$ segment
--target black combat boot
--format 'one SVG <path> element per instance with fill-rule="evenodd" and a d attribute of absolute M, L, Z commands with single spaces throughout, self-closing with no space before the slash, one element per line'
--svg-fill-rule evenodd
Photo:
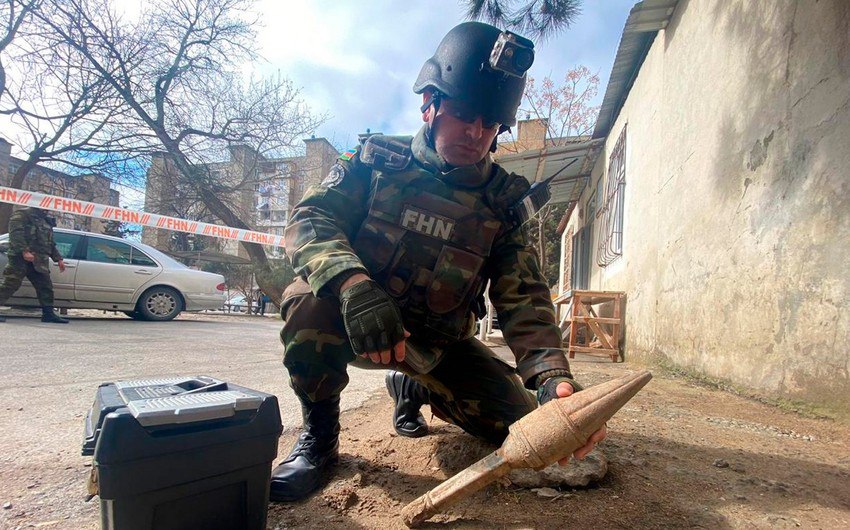
<path fill-rule="evenodd" d="M 42 322 L 51 323 L 65 324 L 69 323 L 69 320 L 61 317 L 55 313 L 53 307 L 43 306 L 42 309 L 42 315 L 41 320 Z"/>
<path fill-rule="evenodd" d="M 338 437 L 340 429 L 339 418 L 340 410 L 338 397 L 318 402 L 310 402 L 298 396 L 302 404 L 303 432 L 287 458 L 272 471 L 270 489 L 270 501 L 287 502 L 297 501 L 306 497 L 319 486 L 327 468 L 338 460 Z"/>
<path fill-rule="evenodd" d="M 387 374 L 385 379 L 387 388 L 391 397 L 395 400 L 396 406 L 393 415 L 393 421 L 396 432 L 403 436 L 415 438 L 424 436 L 428 434 L 428 426 L 420 410 L 421 406 L 430 402 L 430 394 L 427 388 L 421 385 L 404 373 L 390 370 Z"/>

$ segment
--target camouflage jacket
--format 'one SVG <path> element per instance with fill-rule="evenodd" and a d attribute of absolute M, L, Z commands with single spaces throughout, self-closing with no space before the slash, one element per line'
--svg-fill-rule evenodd
<path fill-rule="evenodd" d="M 560 345 L 560 334 L 548 288 L 540 271 L 535 252 L 528 246 L 523 229 L 508 216 L 508 207 L 518 202 L 530 185 L 524 178 L 507 173 L 488 157 L 476 165 L 442 171 L 446 162 L 426 143 L 424 129 L 414 138 L 373 135 L 360 146 L 343 154 L 321 185 L 311 187 L 295 208 L 285 233 L 287 250 L 296 272 L 306 278 L 316 296 L 333 296 L 338 279 L 362 271 L 379 283 L 399 304 L 406 328 L 415 336 L 438 343 L 464 339 L 474 335 L 476 316 L 482 316 L 484 288 L 490 279 L 489 297 L 494 304 L 506 342 L 516 357 L 519 374 L 528 388 L 533 388 L 536 375 L 552 369 L 569 370 L 569 364 Z M 410 360 L 419 371 L 426 371 L 439 361 L 439 352 L 436 358 Z"/>
<path fill-rule="evenodd" d="M 35 255 L 34 268 L 43 273 L 49 273 L 49 258 L 58 262 L 62 257 L 54 242 L 53 227 L 48 221 L 45 211 L 33 208 L 24 208 L 13 213 L 9 222 L 9 256 L 22 255 L 24 251 L 30 251 Z"/>

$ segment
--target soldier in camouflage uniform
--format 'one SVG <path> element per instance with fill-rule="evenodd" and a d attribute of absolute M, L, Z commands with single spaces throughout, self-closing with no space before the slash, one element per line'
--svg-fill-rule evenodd
<path fill-rule="evenodd" d="M 68 320 L 55 314 L 53 306 L 54 298 L 53 285 L 50 277 L 49 260 L 52 259 L 57 262 L 61 272 L 65 270 L 65 264 L 54 242 L 53 229 L 55 222 L 44 210 L 33 208 L 25 208 L 14 212 L 9 223 L 9 247 L 7 253 L 8 262 L 3 274 L 3 280 L 0 286 L 0 305 L 2 305 L 19 289 L 24 278 L 29 279 L 35 289 L 42 311 L 42 322 L 57 323 L 68 323 Z M 6 319 L 0 315 L 0 323 Z"/>
<path fill-rule="evenodd" d="M 301 500 L 319 485 L 325 470 L 338 456 L 339 396 L 348 382 L 347 365 L 388 369 L 387 386 L 396 403 L 393 423 L 400 434 L 413 437 L 428 433 L 418 408 L 427 403 L 435 415 L 483 439 L 499 444 L 507 435 L 509 425 L 549 399 L 581 390 L 570 374 L 548 289 L 522 228 L 522 208 L 529 203 L 529 184 L 523 177 L 509 174 L 490 160 L 497 134 L 513 125 L 533 55 L 532 42 L 483 23 L 467 22 L 451 30 L 422 69 L 413 91 L 423 95 L 423 127 L 415 137 L 370 136 L 362 145 L 343 154 L 321 185 L 311 188 L 295 208 L 286 231 L 287 250 L 299 278 L 285 290 L 282 303 L 284 358 L 292 386 L 303 407 L 304 430 L 289 456 L 272 471 L 270 498 L 277 501 Z M 517 360 L 516 370 L 474 337 L 476 320 L 483 314 L 483 294 L 487 283 L 506 340 Z M 603 429 L 576 455 L 584 456 L 605 434 Z"/>

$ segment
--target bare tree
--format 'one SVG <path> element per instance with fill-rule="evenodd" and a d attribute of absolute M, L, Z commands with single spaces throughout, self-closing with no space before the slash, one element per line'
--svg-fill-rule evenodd
<path fill-rule="evenodd" d="M 502 153 L 521 152 L 526 150 L 568 145 L 588 139 L 594 128 L 599 107 L 590 105 L 598 91 L 599 77 L 584 66 L 576 66 L 565 74 L 562 84 L 558 84 L 548 76 L 539 83 L 533 78 L 528 79 L 519 113 L 527 119 L 536 119 L 541 126 L 542 138 L 521 139 L 511 136 L 509 141 L 500 143 L 499 148 Z M 564 213 L 564 205 L 554 205 L 550 203 L 542 208 L 530 225 L 531 234 L 544 275 L 553 283 L 557 282 L 558 258 L 552 250 L 558 248 L 556 232 L 558 217 Z"/>
<path fill-rule="evenodd" d="M 0 114 L 7 116 L 17 129 L 16 143 L 26 154 L 22 164 L 16 169 L 9 183 L 10 187 L 21 188 L 30 172 L 36 165 L 47 162 L 80 173 L 104 173 L 121 170 L 129 157 L 118 148 L 118 135 L 114 125 L 121 121 L 122 106 L 114 91 L 105 81 L 88 71 L 84 57 L 73 48 L 55 39 L 35 17 L 16 29 L 23 36 L 6 49 L 12 52 L 10 66 L 15 75 L 10 78 L 0 99 Z M 3 203 L 0 207 L 0 233 L 7 230 L 13 206 Z M 29 3 L 32 14 L 37 14 L 40 7 Z"/>
<path fill-rule="evenodd" d="M 0 20 L 2 20 L 3 26 L 0 35 L 0 96 L 5 92 L 6 84 L 6 73 L 2 56 L 4 51 L 8 48 L 15 38 L 22 24 L 29 16 L 31 11 L 37 8 L 41 0 L 4 0 L 0 5 Z"/>
<path fill-rule="evenodd" d="M 547 75 L 538 86 L 534 79 L 529 79 L 523 99 L 525 108 L 520 111 L 543 121 L 546 125 L 546 146 L 559 146 L 589 139 L 595 125 L 599 107 L 590 104 L 598 92 L 599 77 L 584 66 L 577 66 L 566 72 L 562 84 L 558 85 Z M 539 212 L 535 222 L 537 234 L 535 239 L 544 274 L 551 280 L 557 281 L 559 266 L 555 250 L 558 248 L 557 227 L 560 216 L 564 214 L 565 205 L 554 205 L 550 203 Z"/>
<path fill-rule="evenodd" d="M 520 112 L 545 121 L 547 139 L 554 145 L 566 145 L 575 139 L 592 133 L 598 113 L 599 107 L 590 104 L 598 93 L 599 75 L 591 72 L 586 66 L 581 65 L 568 70 L 564 77 L 562 84 L 559 85 L 547 75 L 539 84 L 534 78 L 529 78 L 526 87 Z"/>
<path fill-rule="evenodd" d="M 581 0 L 528 0 L 521 2 L 510 0 L 467 0 L 467 18 L 481 20 L 497 26 L 506 28 L 533 39 L 545 39 L 564 29 L 569 28 L 573 22 L 581 13 Z"/>
<path fill-rule="evenodd" d="M 146 3 L 141 15 L 132 20 L 120 17 L 108 0 L 50 0 L 51 13 L 43 18 L 64 40 L 87 58 L 90 70 L 108 83 L 132 112 L 135 122 L 127 127 L 143 133 L 127 142 L 137 150 L 163 151 L 180 176 L 182 185 L 190 190 L 211 214 L 229 226 L 252 229 L 249 213 L 239 211 L 231 197 L 248 186 L 253 190 L 256 168 L 266 154 L 291 150 L 298 140 L 311 133 L 320 123 L 300 101 L 298 90 L 284 77 L 242 81 L 241 69 L 245 63 L 255 58 L 253 28 L 256 21 L 247 17 L 253 3 L 249 0 L 160 0 Z M 231 147 L 247 146 L 256 154 L 241 174 L 221 177 L 210 167 L 211 158 Z M 259 284 L 271 297 L 280 297 L 282 286 L 269 284 L 270 268 L 264 248 L 257 244 L 242 243 L 254 266 Z"/>
<path fill-rule="evenodd" d="M 590 104 L 598 93 L 599 77 L 584 66 L 580 65 L 568 70 L 561 84 L 557 84 L 551 77 L 547 76 L 539 83 L 535 78 L 529 77 L 518 114 L 526 119 L 538 120 L 542 126 L 543 138 L 520 139 L 513 136 L 513 131 L 507 136 L 511 139 L 500 143 L 500 151 L 518 152 L 529 149 L 565 145 L 586 139 L 592 133 L 598 113 L 599 107 Z"/>

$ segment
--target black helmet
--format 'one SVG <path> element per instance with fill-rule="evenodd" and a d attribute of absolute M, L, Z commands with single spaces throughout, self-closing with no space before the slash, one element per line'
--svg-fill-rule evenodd
<path fill-rule="evenodd" d="M 503 32 L 493 26 L 479 22 L 465 22 L 451 29 L 440 43 L 434 55 L 425 62 L 413 87 L 415 93 L 420 94 L 430 87 L 448 98 L 460 100 L 488 120 L 512 127 L 516 122 L 516 112 L 521 101 L 526 81 L 526 72 L 534 61 L 533 43 L 529 40 L 509 32 Z"/>

